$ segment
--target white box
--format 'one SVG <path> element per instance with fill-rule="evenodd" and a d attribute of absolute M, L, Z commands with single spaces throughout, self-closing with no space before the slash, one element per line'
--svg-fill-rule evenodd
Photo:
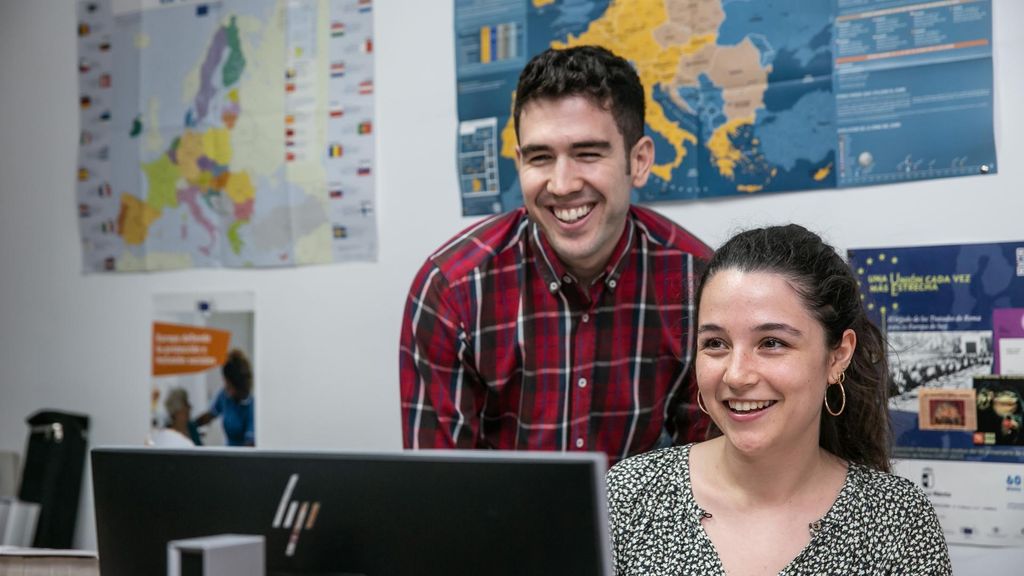
<path fill-rule="evenodd" d="M 15 498 L 3 497 L 0 500 L 0 545 L 20 547 L 29 547 L 33 545 L 40 508 L 40 504 L 21 501 Z"/>
<path fill-rule="evenodd" d="M 172 541 L 167 544 L 168 560 L 168 576 L 252 576 L 265 574 L 264 536 L 226 534 L 198 538 Z"/>

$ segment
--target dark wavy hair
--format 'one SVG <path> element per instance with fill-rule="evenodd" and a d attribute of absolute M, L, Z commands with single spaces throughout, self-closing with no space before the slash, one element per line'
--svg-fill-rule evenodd
<path fill-rule="evenodd" d="M 233 387 L 241 393 L 243 398 L 248 396 L 251 393 L 253 381 L 253 375 L 250 363 L 244 352 L 238 349 L 232 349 L 229 353 L 226 361 L 222 368 L 222 374 L 225 380 Z"/>
<path fill-rule="evenodd" d="M 565 49 L 548 49 L 531 59 L 520 74 L 516 91 L 513 112 L 516 134 L 518 139 L 521 112 L 529 102 L 541 99 L 555 99 L 573 96 L 583 96 L 596 105 L 611 112 L 618 128 L 623 137 L 627 154 L 644 134 L 645 105 L 644 88 L 636 72 L 629 62 L 600 46 L 579 46 Z"/>
<path fill-rule="evenodd" d="M 887 407 L 888 391 L 888 369 L 885 337 L 868 318 L 861 300 L 858 282 L 847 263 L 816 234 L 799 225 L 791 224 L 749 230 L 734 236 L 715 252 L 701 281 L 697 295 L 698 312 L 703 291 L 710 278 L 722 270 L 776 273 L 785 277 L 801 297 L 806 307 L 819 321 L 825 332 L 827 346 L 832 349 L 838 346 L 846 329 L 855 330 L 857 341 L 852 359 L 846 370 L 845 389 L 846 399 L 845 408 L 839 417 L 833 417 L 822 410 L 819 445 L 840 458 L 883 471 L 891 471 L 890 454 L 891 430 Z M 837 386 L 827 386 L 826 393 L 830 405 L 836 407 L 842 404 Z M 719 436 L 721 431 L 712 422 L 708 437 Z"/>

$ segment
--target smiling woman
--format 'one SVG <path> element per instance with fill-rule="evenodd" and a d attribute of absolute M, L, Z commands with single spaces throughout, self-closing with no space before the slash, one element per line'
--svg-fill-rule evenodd
<path fill-rule="evenodd" d="M 649 453 L 619 462 L 607 475 L 617 574 L 951 574 L 948 552 L 935 512 L 922 491 L 908 480 L 890 475 L 884 336 L 866 319 L 855 277 L 840 256 L 817 235 L 795 224 L 747 231 L 729 240 L 712 257 L 697 294 L 697 341 L 695 358 L 699 405 L 714 421 L 708 441 Z"/>

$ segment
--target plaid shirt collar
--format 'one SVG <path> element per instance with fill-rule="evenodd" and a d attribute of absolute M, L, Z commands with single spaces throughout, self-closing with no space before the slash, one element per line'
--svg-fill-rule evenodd
<path fill-rule="evenodd" d="M 537 270 L 548 286 L 550 292 L 554 293 L 567 284 L 576 284 L 577 280 L 560 259 L 546 237 L 535 222 L 531 221 L 527 229 L 528 243 L 538 256 L 535 260 Z M 607 289 L 614 291 L 617 285 L 618 281 L 628 262 L 627 255 L 635 242 L 636 226 L 631 213 L 627 217 L 625 227 L 611 256 L 603 272 L 593 282 L 602 281 Z"/>

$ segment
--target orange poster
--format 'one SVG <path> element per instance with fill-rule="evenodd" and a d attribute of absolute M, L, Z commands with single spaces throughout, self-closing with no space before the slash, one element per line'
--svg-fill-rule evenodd
<path fill-rule="evenodd" d="M 224 364 L 231 338 L 229 331 L 204 327 L 157 322 L 153 322 L 152 361 L 152 372 L 153 376 L 199 373 Z"/>

